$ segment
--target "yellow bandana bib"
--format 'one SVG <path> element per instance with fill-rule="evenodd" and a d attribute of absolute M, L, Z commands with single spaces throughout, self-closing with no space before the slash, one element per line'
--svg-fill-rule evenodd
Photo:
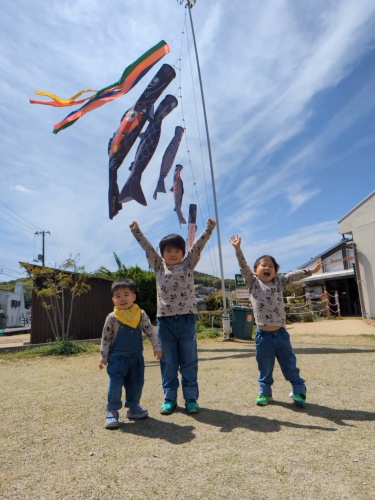
<path fill-rule="evenodd" d="M 118 309 L 115 305 L 114 310 L 114 314 L 117 320 L 118 320 L 122 323 L 132 327 L 136 328 L 140 322 L 141 316 L 141 311 L 140 307 L 135 303 L 131 308 L 123 310 Z"/>

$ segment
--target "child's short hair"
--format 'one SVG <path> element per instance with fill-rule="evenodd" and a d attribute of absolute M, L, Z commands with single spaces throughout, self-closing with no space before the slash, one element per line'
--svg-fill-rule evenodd
<path fill-rule="evenodd" d="M 276 262 L 275 258 L 269 255 L 263 255 L 257 259 L 254 264 L 254 269 L 255 271 L 260 263 L 260 260 L 266 258 L 270 259 L 273 262 L 276 273 L 277 273 L 279 268 L 279 264 Z"/>
<path fill-rule="evenodd" d="M 112 284 L 111 289 L 111 293 L 112 297 L 113 297 L 116 291 L 120 289 L 127 288 L 133 292 L 133 293 L 137 293 L 136 292 L 135 282 L 133 280 L 126 278 L 122 278 L 124 279 L 119 279 L 114 281 Z"/>
<path fill-rule="evenodd" d="M 164 250 L 171 247 L 173 248 L 177 248 L 178 250 L 182 250 L 184 256 L 185 254 L 185 250 L 186 246 L 185 241 L 181 236 L 175 233 L 173 233 L 162 238 L 162 239 L 159 244 L 159 247 L 161 255 L 163 256 Z"/>

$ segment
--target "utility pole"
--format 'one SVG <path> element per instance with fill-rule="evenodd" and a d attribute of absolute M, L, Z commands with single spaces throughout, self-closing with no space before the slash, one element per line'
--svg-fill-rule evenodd
<path fill-rule="evenodd" d="M 34 234 L 37 235 L 41 234 L 42 236 L 42 254 L 38 254 L 38 258 L 37 261 L 42 261 L 43 268 L 45 265 L 45 234 L 50 234 L 50 232 L 48 231 L 38 231 Z"/>

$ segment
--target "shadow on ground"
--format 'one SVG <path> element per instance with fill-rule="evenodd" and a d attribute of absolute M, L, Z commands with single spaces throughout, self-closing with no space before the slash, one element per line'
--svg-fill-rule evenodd
<path fill-rule="evenodd" d="M 251 415 L 240 415 L 226 411 L 214 409 L 202 408 L 199 414 L 190 416 L 193 421 L 220 428 L 220 432 L 230 432 L 237 428 L 241 428 L 256 432 L 262 432 L 266 433 L 275 432 L 279 432 L 283 427 L 287 427 L 295 429 L 305 429 L 327 431 L 335 431 L 336 428 L 303 424 Z M 195 438 L 194 431 L 195 427 L 191 425 L 186 426 L 167 421 L 174 416 L 166 416 L 164 420 L 160 420 L 149 417 L 147 419 L 120 424 L 120 431 L 148 438 L 161 439 L 173 444 L 178 445 L 191 441 Z M 178 409 L 177 412 L 183 412 L 186 410 Z"/>

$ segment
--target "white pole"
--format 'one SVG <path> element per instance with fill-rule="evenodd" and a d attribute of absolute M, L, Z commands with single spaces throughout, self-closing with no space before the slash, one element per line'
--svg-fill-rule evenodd
<path fill-rule="evenodd" d="M 220 227 L 216 193 L 214 173 L 213 168 L 213 163 L 207 117 L 201 73 L 198 54 L 191 10 L 195 2 L 191 0 L 187 0 L 187 4 L 193 37 L 196 58 L 201 94 L 203 109 L 209 157 L 211 174 L 216 219 L 219 257 L 221 275 L 221 279 L 223 302 L 223 313 L 222 317 L 223 321 L 223 325 L 224 337 L 229 336 L 230 328 L 230 319 L 227 311 L 224 276 L 223 263 L 221 247 Z"/>

